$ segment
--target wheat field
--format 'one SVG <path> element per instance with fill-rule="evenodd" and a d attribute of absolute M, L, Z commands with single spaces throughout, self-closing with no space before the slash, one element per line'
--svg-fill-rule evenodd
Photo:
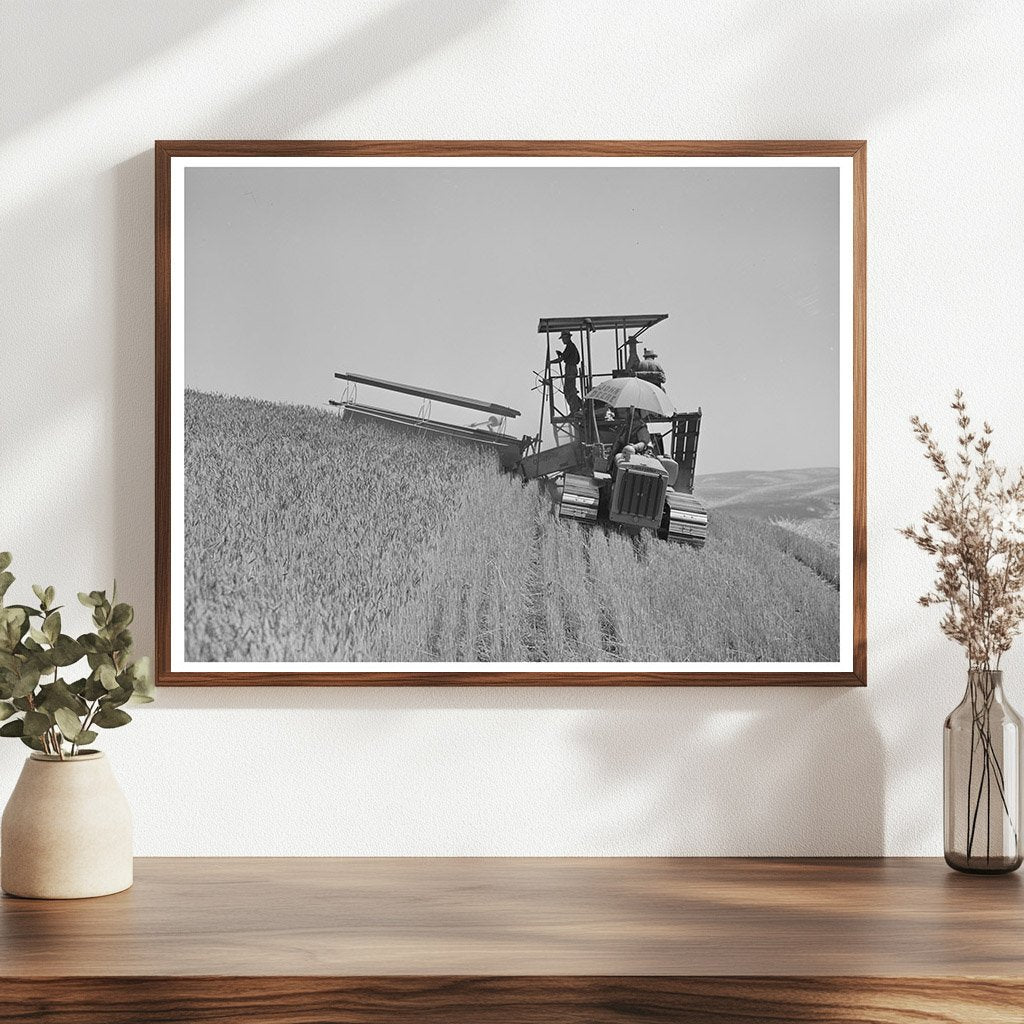
<path fill-rule="evenodd" d="M 700 551 L 557 521 L 541 488 L 498 473 L 495 455 L 440 436 L 401 430 L 320 410 L 189 391 L 185 400 L 185 654 L 190 662 L 791 662 L 837 660 L 839 644 L 838 558 L 835 549 L 784 525 L 712 513 L 708 542 Z"/>

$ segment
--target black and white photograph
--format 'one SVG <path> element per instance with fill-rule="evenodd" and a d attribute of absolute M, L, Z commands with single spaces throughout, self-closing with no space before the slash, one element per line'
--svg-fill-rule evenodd
<path fill-rule="evenodd" d="M 174 160 L 171 179 L 170 643 L 172 671 L 275 672 L 635 672 L 849 672 L 852 660 L 853 416 L 851 182 L 848 158 L 368 158 L 192 157 Z"/>

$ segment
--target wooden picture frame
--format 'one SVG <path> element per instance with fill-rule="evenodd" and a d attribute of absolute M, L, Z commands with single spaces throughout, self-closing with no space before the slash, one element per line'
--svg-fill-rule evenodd
<path fill-rule="evenodd" d="M 479 686 L 678 686 L 709 685 L 866 686 L 866 144 L 861 141 L 158 141 L 155 145 L 155 220 L 156 668 L 158 685 L 292 686 L 297 685 L 406 686 L 456 685 Z M 772 669 L 774 664 L 688 668 L 686 661 L 650 669 L 636 663 L 623 670 L 610 661 L 566 668 L 490 669 L 478 661 L 439 669 L 390 664 L 386 669 L 365 669 L 357 662 L 320 671 L 303 663 L 299 669 L 234 666 L 228 670 L 175 657 L 176 630 L 182 630 L 184 599 L 173 591 L 172 537 L 176 516 L 183 520 L 183 496 L 172 487 L 173 418 L 186 386 L 178 379 L 183 359 L 174 342 L 186 309 L 174 275 L 184 230 L 177 167 L 230 163 L 239 159 L 258 162 L 335 161 L 344 166 L 365 160 L 516 161 L 608 162 L 611 167 L 636 162 L 707 161 L 709 166 L 723 166 L 732 161 L 750 161 L 749 166 L 832 162 L 846 183 L 838 235 L 848 294 L 840 283 L 840 301 L 848 319 L 848 339 L 839 364 L 849 423 L 840 421 L 842 478 L 843 582 L 840 658 L 826 669 Z M 529 313 L 558 315 L 578 310 L 540 309 Z"/>

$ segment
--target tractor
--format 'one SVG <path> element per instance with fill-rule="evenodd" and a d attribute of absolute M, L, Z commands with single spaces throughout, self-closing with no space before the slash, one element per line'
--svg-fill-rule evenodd
<path fill-rule="evenodd" d="M 707 508 L 692 494 L 702 411 L 677 413 L 664 391 L 665 375 L 653 358 L 640 358 L 637 349 L 641 334 L 667 318 L 667 314 L 548 318 L 539 320 L 538 332 L 546 336 L 546 358 L 534 389 L 540 392 L 540 417 L 536 434 L 519 437 L 506 433 L 506 421 L 520 416 L 518 409 L 352 373 L 334 374 L 348 383 L 341 401 L 331 401 L 343 414 L 378 419 L 406 429 L 439 433 L 496 450 L 502 468 L 526 481 L 539 480 L 551 494 L 557 517 L 583 524 L 610 524 L 633 535 L 649 530 L 665 541 L 699 547 L 707 540 Z M 362 385 L 415 396 L 423 401 L 418 415 L 413 416 L 358 402 L 357 386 Z M 433 402 L 476 410 L 488 414 L 488 420 L 469 426 L 433 421 L 431 415 Z M 614 342 L 615 365 L 609 372 L 594 371 L 593 347 L 605 340 Z M 545 418 L 550 426 L 553 444 L 543 448 Z M 553 340 L 563 345 L 562 353 L 553 351 Z"/>
<path fill-rule="evenodd" d="M 548 318 L 539 320 L 538 331 L 546 336 L 546 357 L 543 372 L 537 375 L 541 401 L 540 426 L 529 447 L 515 463 L 507 449 L 502 454 L 504 465 L 528 479 L 548 480 L 559 517 L 589 524 L 610 522 L 628 531 L 650 530 L 663 540 L 699 547 L 706 541 L 708 516 L 705 506 L 692 494 L 702 411 L 677 413 L 664 391 L 665 375 L 653 356 L 641 359 L 637 351 L 640 337 L 651 327 L 667 319 L 667 314 Z M 608 372 L 596 372 L 592 350 L 605 339 L 614 343 L 615 366 Z M 555 444 L 541 449 L 544 419 L 549 421 Z M 553 353 L 553 337 L 563 344 L 563 352 Z"/>

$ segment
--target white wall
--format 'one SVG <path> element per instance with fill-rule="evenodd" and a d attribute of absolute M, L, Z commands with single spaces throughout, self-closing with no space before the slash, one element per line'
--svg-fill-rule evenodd
<path fill-rule="evenodd" d="M 196 1 L 153 4 L 8 0 L 0 6 L 0 548 L 13 549 L 19 584 L 54 582 L 67 596 L 115 577 L 139 610 L 140 646 L 152 647 L 152 142 L 153 138 L 865 138 L 869 140 L 869 687 L 865 690 L 531 690 L 167 689 L 129 728 L 103 737 L 135 810 L 139 854 L 933 854 L 941 852 L 941 721 L 960 696 L 963 662 L 912 598 L 929 580 L 927 563 L 894 532 L 928 502 L 932 481 L 906 426 L 914 410 L 937 422 L 956 384 L 996 426 L 999 451 L 1008 462 L 1024 461 L 1021 393 L 1024 256 L 1021 187 L 1024 16 L 1016 3 L 882 2 L 565 3 L 552 0 L 401 0 L 384 4 Z M 0 800 L 13 784 L 25 749 L 12 740 L 0 747 Z M 1019 653 L 1008 661 L 1011 697 L 1024 709 L 1024 662 Z"/>

